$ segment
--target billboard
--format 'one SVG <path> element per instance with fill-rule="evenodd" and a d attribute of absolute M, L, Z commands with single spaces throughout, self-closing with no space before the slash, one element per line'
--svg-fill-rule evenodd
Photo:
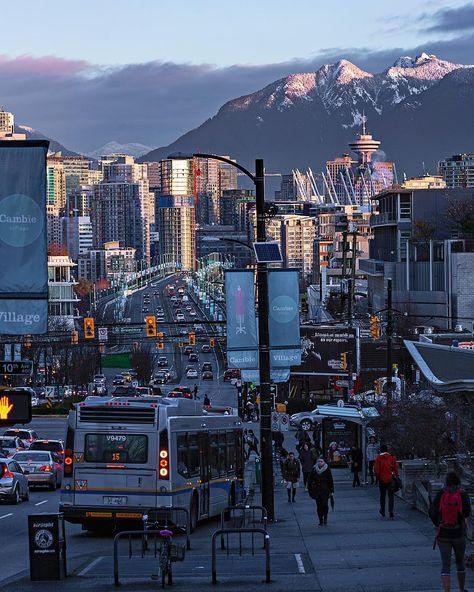
<path fill-rule="evenodd" d="M 270 361 L 271 368 L 288 368 L 293 365 L 298 365 L 301 361 L 300 329 L 299 312 L 299 271 L 291 269 L 268 270 L 269 327 Z"/>
<path fill-rule="evenodd" d="M 0 287 L 0 333 L 17 335 L 45 333 L 47 329 L 48 296 L 47 241 L 46 206 L 46 159 L 49 142 L 42 141 L 0 141 L 0 276 L 2 280 Z"/>
<path fill-rule="evenodd" d="M 353 445 L 357 446 L 358 442 L 358 427 L 356 423 L 342 419 L 328 418 L 324 418 L 322 422 L 323 452 L 327 463 L 331 466 L 344 466 L 348 464 L 347 455 Z"/>
<path fill-rule="evenodd" d="M 325 326 L 316 326 L 302 325 L 300 329 L 301 339 L 301 364 L 291 367 L 291 375 L 342 375 L 350 372 L 357 372 L 357 351 L 356 328 Z M 347 369 L 342 368 L 342 356 L 346 353 Z"/>
<path fill-rule="evenodd" d="M 229 368 L 253 369 L 258 367 L 258 336 L 255 309 L 254 282 L 254 274 L 252 270 L 228 270 L 225 274 L 226 311 L 227 317 L 227 355 Z"/>

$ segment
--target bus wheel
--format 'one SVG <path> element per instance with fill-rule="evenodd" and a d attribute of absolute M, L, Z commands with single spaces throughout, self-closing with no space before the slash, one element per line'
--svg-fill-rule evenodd
<path fill-rule="evenodd" d="M 198 506 L 197 495 L 193 494 L 191 501 L 189 518 L 190 522 L 190 533 L 194 532 L 197 527 L 198 517 Z"/>

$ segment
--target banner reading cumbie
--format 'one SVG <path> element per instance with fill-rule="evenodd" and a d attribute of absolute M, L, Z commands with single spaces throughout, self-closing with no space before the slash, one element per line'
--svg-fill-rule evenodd
<path fill-rule="evenodd" d="M 254 275 L 252 270 L 230 270 L 225 273 L 226 306 L 227 318 L 227 355 L 229 368 L 258 368 L 258 341 L 255 308 L 254 285 Z"/>
<path fill-rule="evenodd" d="M 0 141 L 0 279 L 0 334 L 20 335 L 45 333 L 47 329 L 48 295 L 46 200 L 46 159 L 49 141 Z"/>

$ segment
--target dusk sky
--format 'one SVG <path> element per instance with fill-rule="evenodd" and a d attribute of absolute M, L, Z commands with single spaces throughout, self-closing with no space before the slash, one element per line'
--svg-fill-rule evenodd
<path fill-rule="evenodd" d="M 17 122 L 31 126 L 77 151 L 90 151 L 111 140 L 158 146 L 166 144 L 211 116 L 228 100 L 259 89 L 271 82 L 292 72 L 313 71 L 323 64 L 343 57 L 372 72 L 385 70 L 400 55 L 415 55 L 423 50 L 448 60 L 466 64 L 474 64 L 474 4 L 456 0 L 399 0 L 393 3 L 360 0 L 336 4 L 325 1 L 241 0 L 238 4 L 212 0 L 183 0 L 173 3 L 156 0 L 115 0 L 109 3 L 86 0 L 72 4 L 52 0 L 45 6 L 40 3 L 19 0 L 2 6 L 2 47 L 0 57 L 0 104 L 16 114 Z"/>

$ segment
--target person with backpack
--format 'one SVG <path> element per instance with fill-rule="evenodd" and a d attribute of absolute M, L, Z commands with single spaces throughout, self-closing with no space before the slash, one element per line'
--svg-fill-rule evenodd
<path fill-rule="evenodd" d="M 294 452 L 289 452 L 288 457 L 283 464 L 283 470 L 282 472 L 284 481 L 286 482 L 288 498 L 288 502 L 295 502 L 296 490 L 299 481 L 301 470 L 299 461 L 295 457 Z"/>
<path fill-rule="evenodd" d="M 458 588 L 460 592 L 464 592 L 465 572 L 464 558 L 466 546 L 466 530 L 465 519 L 469 517 L 471 512 L 470 500 L 466 492 L 461 489 L 460 477 L 452 471 L 446 475 L 444 488 L 438 493 L 433 501 L 429 511 L 430 518 L 438 530 L 433 548 L 438 544 L 442 563 L 441 578 L 444 592 L 451 592 L 451 556 L 454 551 L 457 573 Z"/>
<path fill-rule="evenodd" d="M 379 483 L 380 499 L 380 508 L 379 512 L 383 518 L 385 515 L 386 498 L 388 493 L 388 499 L 389 515 L 392 520 L 394 517 L 394 493 L 393 480 L 394 476 L 398 476 L 398 469 L 397 460 L 394 455 L 389 454 L 387 446 L 385 444 L 380 447 L 380 453 L 376 459 L 375 464 L 375 471 L 376 477 Z"/>
<path fill-rule="evenodd" d="M 329 508 L 329 498 L 334 495 L 334 484 L 331 470 L 323 458 L 319 458 L 313 468 L 308 479 L 308 492 L 311 498 L 315 500 L 317 513 L 319 520 L 319 526 L 327 525 L 327 520 Z"/>

